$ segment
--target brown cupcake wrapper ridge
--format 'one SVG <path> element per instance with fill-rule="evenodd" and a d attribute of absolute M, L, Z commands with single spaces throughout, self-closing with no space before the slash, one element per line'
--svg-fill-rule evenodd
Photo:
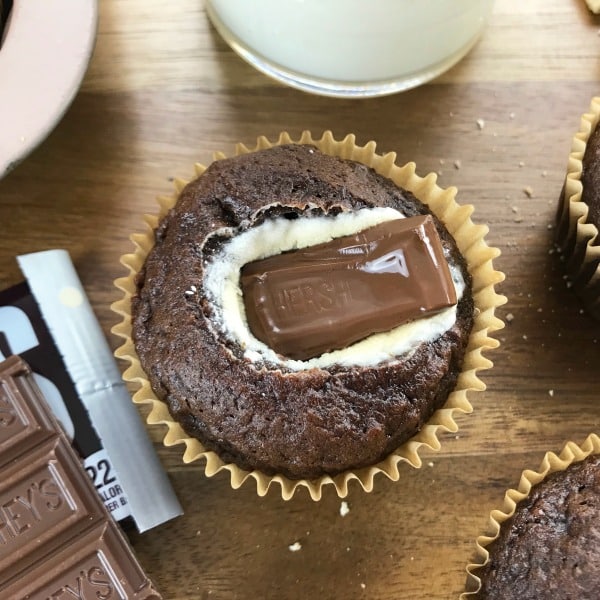
<path fill-rule="evenodd" d="M 250 479 L 255 479 L 258 496 L 264 496 L 273 484 L 279 484 L 283 499 L 290 499 L 298 488 L 305 487 L 313 500 L 320 500 L 325 485 L 333 485 L 339 497 L 347 497 L 349 481 L 356 479 L 367 493 L 373 489 L 375 475 L 382 473 L 394 481 L 400 478 L 399 463 L 405 462 L 417 469 L 423 464 L 418 452 L 423 447 L 439 451 L 438 431 L 457 432 L 456 414 L 473 412 L 467 392 L 484 390 L 485 386 L 478 376 L 478 371 L 492 368 L 492 362 L 483 356 L 483 352 L 497 347 L 500 343 L 489 335 L 505 326 L 494 314 L 495 309 L 506 302 L 506 298 L 496 293 L 494 286 L 504 280 L 504 274 L 493 269 L 492 260 L 500 254 L 499 250 L 489 247 L 483 239 L 488 231 L 487 225 L 474 225 L 470 217 L 473 211 L 472 205 L 459 206 L 455 200 L 456 188 L 442 189 L 436 185 L 436 175 L 432 173 L 423 178 L 416 175 L 414 162 L 399 167 L 395 164 L 396 154 L 392 152 L 382 155 L 376 154 L 376 144 L 372 140 L 364 146 L 356 145 L 354 135 L 350 134 L 340 141 L 335 140 L 331 132 L 327 130 L 320 139 L 315 139 L 305 130 L 298 141 L 293 141 L 288 133 L 282 132 L 276 142 L 271 142 L 265 137 L 259 137 L 255 148 L 251 149 L 240 143 L 236 147 L 236 155 L 289 143 L 313 144 L 324 153 L 357 161 L 372 167 L 379 173 L 390 178 L 399 186 L 410 191 L 423 202 L 443 221 L 466 260 L 473 280 L 473 296 L 475 304 L 475 319 L 458 382 L 443 408 L 437 410 L 419 433 L 382 461 L 372 466 L 340 474 L 332 477 L 326 476 L 313 480 L 291 480 L 281 475 L 268 476 L 258 471 L 246 471 L 231 463 L 224 463 L 215 452 L 207 451 L 197 439 L 189 437 L 170 415 L 166 404 L 155 396 L 138 359 L 131 336 L 130 299 L 136 293 L 135 278 L 154 243 L 153 233 L 159 221 L 175 203 L 187 181 L 175 180 L 175 194 L 158 199 L 159 215 L 144 215 L 147 231 L 131 235 L 135 248 L 134 252 L 121 257 L 121 262 L 130 272 L 114 282 L 124 296 L 110 307 L 122 320 L 111 330 L 124 341 L 114 354 L 130 364 L 123 374 L 124 380 L 138 386 L 132 400 L 151 408 L 146 420 L 149 425 L 166 425 L 167 429 L 163 442 L 167 446 L 184 444 L 183 463 L 206 459 L 205 474 L 210 477 L 222 470 L 230 471 L 231 485 L 235 490 Z M 204 172 L 205 166 L 195 164 L 196 177 Z M 225 158 L 224 153 L 215 153 L 214 160 Z"/>
<path fill-rule="evenodd" d="M 581 179 L 583 167 L 583 159 L 588 140 L 600 120 L 600 97 L 594 97 L 591 102 L 589 111 L 581 117 L 580 128 L 573 139 L 567 165 L 567 172 L 558 208 L 557 217 L 556 241 L 565 260 L 567 274 L 575 292 L 580 296 L 588 311 L 600 320 L 600 238 L 597 226 L 587 222 L 588 206 L 582 200 L 583 185 Z"/>
<path fill-rule="evenodd" d="M 469 600 L 475 597 L 481 588 L 481 580 L 475 573 L 487 564 L 489 559 L 489 553 L 486 548 L 499 536 L 502 524 L 515 514 L 517 504 L 528 497 L 533 487 L 553 473 L 566 470 L 570 465 L 581 461 L 593 454 L 600 454 L 600 438 L 597 434 L 591 433 L 580 446 L 572 441 L 567 442 L 558 455 L 553 452 L 546 453 L 537 471 L 527 469 L 523 471 L 517 488 L 507 490 L 504 497 L 502 508 L 498 510 L 492 510 L 489 517 L 488 534 L 479 536 L 476 541 L 476 560 L 466 566 L 467 578 L 466 591 L 460 595 L 459 600 Z"/>

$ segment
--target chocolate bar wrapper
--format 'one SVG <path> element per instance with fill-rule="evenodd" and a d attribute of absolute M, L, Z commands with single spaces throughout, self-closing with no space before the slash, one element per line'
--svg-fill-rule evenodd
<path fill-rule="evenodd" d="M 32 368 L 32 375 L 60 423 L 66 435 L 82 459 L 86 470 L 115 520 L 125 524 L 131 517 L 130 507 L 110 459 L 97 434 L 70 378 L 61 356 L 47 327 L 27 283 L 23 282 L 0 293 L 0 360 L 15 354 L 21 356 Z"/>
<path fill-rule="evenodd" d="M 107 343 L 91 309 L 66 251 L 53 250 L 24 256 L 18 259 L 28 281 L 0 293 L 0 358 L 17 353 L 31 365 L 37 385 L 41 388 L 66 434 L 82 458 L 85 466 L 108 510 L 123 524 L 132 519 L 140 531 L 145 531 L 181 513 L 181 508 L 135 410 L 131 413 L 131 403 Z M 129 460 L 133 450 L 137 461 Z M 149 495 L 154 499 L 151 503 L 147 502 Z"/>

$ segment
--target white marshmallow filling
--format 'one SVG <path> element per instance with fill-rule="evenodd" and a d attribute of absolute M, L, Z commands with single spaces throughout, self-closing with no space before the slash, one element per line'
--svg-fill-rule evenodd
<path fill-rule="evenodd" d="M 376 207 L 352 212 L 343 212 L 335 216 L 324 215 L 289 219 L 281 217 L 266 220 L 261 224 L 234 235 L 231 229 L 224 228 L 211 234 L 230 237 L 205 267 L 203 286 L 207 299 L 212 305 L 212 323 L 231 341 L 243 348 L 245 358 L 257 363 L 262 361 L 296 371 L 314 368 L 326 368 L 336 365 L 344 367 L 367 367 L 393 362 L 412 351 L 421 343 L 433 341 L 451 328 L 456 320 L 456 304 L 429 317 L 417 319 L 386 332 L 374 334 L 345 348 L 325 353 L 309 360 L 294 360 L 283 357 L 253 336 L 247 323 L 240 282 L 240 270 L 247 263 L 287 251 L 306 247 L 330 241 L 335 238 L 353 234 L 384 222 L 405 217 L 393 208 Z M 459 301 L 464 291 L 465 285 L 459 266 L 448 263 Z"/>

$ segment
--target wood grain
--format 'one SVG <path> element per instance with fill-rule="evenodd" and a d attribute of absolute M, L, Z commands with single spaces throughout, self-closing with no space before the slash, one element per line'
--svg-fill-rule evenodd
<path fill-rule="evenodd" d="M 485 530 L 489 510 L 500 504 L 505 489 L 516 485 L 522 469 L 537 467 L 545 450 L 559 450 L 567 440 L 582 441 L 590 431 L 600 432 L 599 374 L 598 369 L 600 325 L 586 315 L 564 281 L 562 267 L 552 245 L 554 216 L 572 137 L 592 96 L 598 94 L 600 21 L 586 10 L 584 0 L 497 0 L 492 22 L 477 46 L 460 64 L 434 82 L 411 91 L 379 99 L 352 101 L 311 96 L 279 85 L 250 68 L 229 49 L 209 25 L 201 2 L 192 0 L 169 3 L 144 0 L 109 0 L 102 2 L 96 50 L 82 89 L 58 126 L 38 149 L 0 183 L 0 288 L 22 280 L 14 256 L 57 246 L 68 249 L 111 345 L 119 345 L 109 330 L 117 320 L 108 307 L 118 297 L 111 280 L 124 274 L 118 257 L 132 248 L 128 235 L 143 228 L 141 214 L 155 211 L 157 195 L 171 193 L 173 177 L 191 178 L 193 162 L 209 162 L 215 149 L 231 153 L 237 141 L 253 144 L 258 134 L 273 138 L 283 129 L 296 136 L 306 128 L 317 134 L 330 128 L 337 138 L 353 131 L 361 144 L 373 139 L 381 152 L 396 151 L 399 164 L 415 160 L 418 173 L 436 172 L 441 186 L 457 186 L 459 203 L 475 205 L 474 221 L 489 224 L 488 242 L 503 251 L 494 266 L 507 274 L 499 289 L 510 301 L 498 312 L 508 325 L 497 334 L 502 346 L 488 355 L 495 367 L 482 375 L 488 390 L 471 396 L 474 414 L 459 417 L 459 433 L 442 435 L 442 451 L 426 455 L 423 469 L 402 468 L 402 480 L 394 484 L 381 477 L 370 495 L 352 486 L 347 517 L 340 515 L 340 499 L 329 493 L 317 504 L 301 493 L 286 504 L 274 493 L 260 500 L 251 484 L 233 492 L 225 475 L 206 480 L 199 465 L 182 465 L 180 448 L 163 448 L 160 429 L 149 432 L 185 509 L 184 517 L 131 539 L 142 562 L 168 600 L 274 598 L 285 600 L 306 597 L 432 600 L 458 597 L 465 582 L 464 568 L 474 551 L 474 538 Z M 296 553 L 287 548 L 296 541 L 302 546 Z"/>

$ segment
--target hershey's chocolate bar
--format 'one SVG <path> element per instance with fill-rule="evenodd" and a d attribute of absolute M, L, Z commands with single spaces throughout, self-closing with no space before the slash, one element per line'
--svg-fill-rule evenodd
<path fill-rule="evenodd" d="M 27 364 L 20 357 L 13 356 L 0 363 L 0 598 L 43 600 L 73 597 L 82 599 L 111 598 L 126 598 L 132 600 L 160 600 L 161 596 L 145 574 L 128 543 L 99 498 L 91 481 L 42 395 Z"/>
<path fill-rule="evenodd" d="M 384 332 L 412 320 L 433 314 L 457 303 L 456 292 L 435 225 L 430 216 L 419 216 L 385 222 L 352 235 L 341 237 L 325 243 L 277 255 L 244 265 L 241 272 L 241 285 L 247 318 L 251 332 L 275 351 L 290 358 L 302 360 L 311 358 L 332 350 L 344 348 L 374 333 Z"/>

